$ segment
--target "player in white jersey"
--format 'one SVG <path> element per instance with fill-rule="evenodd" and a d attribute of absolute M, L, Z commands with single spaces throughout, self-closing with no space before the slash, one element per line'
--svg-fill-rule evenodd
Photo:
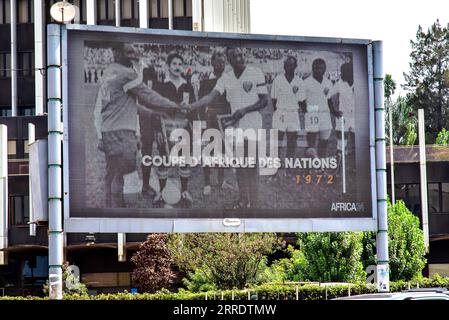
<path fill-rule="evenodd" d="M 335 128 L 337 139 L 337 149 L 339 153 L 344 151 L 348 156 L 348 164 L 351 169 L 355 161 L 355 155 L 354 151 L 355 145 L 355 106 L 354 97 L 353 74 L 353 67 L 351 63 L 343 63 L 340 69 L 341 73 L 341 78 L 334 86 L 331 90 L 330 95 L 337 97 L 338 109 L 339 111 L 337 119 Z M 345 142 L 343 147 L 342 134 L 342 126 L 344 132 Z"/>
<path fill-rule="evenodd" d="M 294 159 L 298 133 L 300 129 L 299 110 L 299 99 L 305 95 L 303 91 L 304 87 L 303 81 L 299 77 L 294 74 L 297 67 L 297 59 L 293 56 L 288 56 L 284 62 L 285 74 L 279 74 L 274 80 L 272 85 L 271 94 L 272 102 L 274 110 L 272 121 L 272 127 L 278 130 L 279 146 L 286 135 L 287 139 L 287 148 L 286 157 Z"/>
<path fill-rule="evenodd" d="M 350 132 L 354 133 L 355 129 L 355 114 L 354 116 L 355 108 L 354 98 L 353 75 L 353 69 L 352 64 L 348 63 L 344 63 L 340 68 L 341 74 L 341 78 L 334 86 L 330 92 L 329 96 L 338 95 L 338 110 L 340 111 L 343 118 L 344 130 L 346 132 Z M 341 130 L 342 124 L 342 118 L 338 116 L 336 123 L 336 130 Z"/>
<path fill-rule="evenodd" d="M 326 69 L 326 62 L 322 59 L 318 58 L 313 61 L 312 66 L 312 75 L 304 80 L 304 96 L 299 99 L 304 101 L 306 105 L 305 122 L 305 127 L 307 134 L 308 147 L 311 148 L 318 149 L 318 157 L 327 157 L 328 140 L 329 140 L 332 128 L 331 115 L 331 110 L 333 113 L 331 98 L 329 93 L 333 86 L 332 82 L 324 76 Z"/>
<path fill-rule="evenodd" d="M 260 69 L 247 65 L 243 56 L 242 50 L 237 47 L 228 47 L 226 51 L 227 59 L 233 69 L 229 72 L 225 73 L 218 81 L 214 89 L 206 96 L 191 105 L 192 109 L 202 108 L 208 105 L 221 95 L 226 94 L 226 98 L 230 105 L 232 114 L 229 123 L 236 128 L 247 129 L 253 129 L 257 130 L 262 128 L 262 117 L 259 111 L 267 105 L 268 94 L 264 75 Z M 258 165 L 254 168 L 236 168 L 236 175 L 240 193 L 238 202 L 233 208 L 247 208 L 255 206 L 257 202 L 258 188 Z M 248 156 L 248 139 L 244 140 L 245 156 Z"/>

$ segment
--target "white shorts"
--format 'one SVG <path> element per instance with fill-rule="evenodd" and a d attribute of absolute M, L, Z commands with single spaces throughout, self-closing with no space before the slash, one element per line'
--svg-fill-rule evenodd
<path fill-rule="evenodd" d="M 272 128 L 280 131 L 289 132 L 296 132 L 300 131 L 300 126 L 299 115 L 297 111 L 290 111 L 277 109 L 273 114 L 272 121 Z"/>
<path fill-rule="evenodd" d="M 306 112 L 305 115 L 305 128 L 306 132 L 318 132 L 322 131 L 331 130 L 332 128 L 332 124 L 331 119 L 330 112 L 321 112 L 317 111 L 319 112 Z"/>
<path fill-rule="evenodd" d="M 344 126 L 344 132 L 354 132 L 354 119 L 352 118 L 343 118 Z M 335 130 L 337 131 L 341 131 L 342 127 L 342 118 L 336 118 L 336 125 Z"/>
<path fill-rule="evenodd" d="M 263 123 L 262 115 L 261 115 L 259 111 L 255 111 L 248 113 L 245 115 L 240 119 L 236 128 L 240 128 L 244 130 L 249 129 L 254 129 L 256 134 L 258 129 L 262 129 Z"/>

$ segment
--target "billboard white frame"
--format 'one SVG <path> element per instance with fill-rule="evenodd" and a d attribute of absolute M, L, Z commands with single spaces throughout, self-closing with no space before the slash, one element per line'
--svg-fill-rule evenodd
<path fill-rule="evenodd" d="M 314 37 L 261 35 L 208 32 L 200 32 L 173 30 L 145 29 L 135 28 L 69 24 L 62 27 L 62 86 L 63 110 L 63 180 L 64 232 L 125 233 L 181 232 L 185 233 L 194 232 L 326 232 L 349 231 L 377 231 L 377 184 L 376 171 L 374 99 L 372 42 L 370 40 Z M 69 155 L 68 107 L 68 71 L 68 34 L 70 30 L 139 34 L 152 35 L 231 39 L 238 40 L 251 40 L 301 42 L 328 44 L 346 44 L 365 45 L 367 57 L 369 110 L 369 133 L 372 217 L 366 218 L 274 218 L 267 219 L 257 218 L 227 219 L 195 218 L 70 218 Z"/>

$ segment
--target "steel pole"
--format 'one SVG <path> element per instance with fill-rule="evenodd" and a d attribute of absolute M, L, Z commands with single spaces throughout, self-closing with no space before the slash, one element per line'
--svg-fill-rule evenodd
<path fill-rule="evenodd" d="M 88 25 L 96 25 L 97 23 L 97 7 L 96 0 L 86 0 L 86 21 Z"/>
<path fill-rule="evenodd" d="M 121 0 L 115 0 L 115 25 L 116 27 L 120 27 L 121 23 L 121 9 L 120 11 L 121 5 Z M 139 4 L 140 6 L 140 3 Z"/>
<path fill-rule="evenodd" d="M 34 44 L 35 50 L 34 54 L 35 60 L 35 115 L 40 115 L 44 113 L 45 99 L 45 53 L 45 8 L 45 1 L 41 0 L 34 0 Z"/>
<path fill-rule="evenodd" d="M 29 211 L 30 209 L 29 218 L 29 235 L 32 236 L 36 236 L 36 226 L 34 214 L 33 199 L 33 194 L 31 178 L 31 174 L 29 174 Z M 28 147 L 35 142 L 35 125 L 29 122 L 28 127 Z M 29 168 L 31 164 L 29 160 Z M 30 169 L 29 172 L 31 172 Z"/>
<path fill-rule="evenodd" d="M 61 83 L 61 25 L 49 24 L 47 28 L 47 51 L 48 55 L 47 64 L 47 85 L 48 135 L 48 184 L 49 228 L 48 234 L 49 256 L 49 293 L 50 299 L 62 299 L 62 275 L 63 253 L 62 203 L 62 179 L 61 166 L 62 168 L 61 153 L 62 130 L 61 121 L 61 108 L 62 104 Z"/>
<path fill-rule="evenodd" d="M 381 41 L 374 41 L 372 45 L 373 55 L 373 71 L 375 122 L 375 143 L 376 165 L 377 201 L 377 217 L 378 225 L 376 239 L 377 261 L 377 278 L 378 292 L 389 292 L 389 263 L 388 240 L 388 216 L 387 212 L 386 163 L 385 120 L 384 98 L 383 71 L 383 45 Z"/>
<path fill-rule="evenodd" d="M 389 125 L 390 145 L 390 168 L 391 188 L 391 204 L 395 204 L 396 200 L 395 199 L 395 188 L 394 169 L 394 156 L 393 152 L 394 152 L 393 136 L 393 132 L 392 111 L 392 106 L 390 102 L 389 105 Z"/>
<path fill-rule="evenodd" d="M 192 30 L 195 31 L 203 31 L 202 28 L 202 1 L 200 0 L 192 0 Z"/>
<path fill-rule="evenodd" d="M 173 0 L 168 0 L 168 29 L 171 30 L 173 29 Z"/>
<path fill-rule="evenodd" d="M 419 108 L 418 113 L 418 120 L 419 148 L 420 170 L 420 182 L 421 202 L 422 224 L 423 228 L 425 249 L 426 253 L 430 252 L 429 251 L 429 234 L 428 211 L 428 194 L 427 183 L 426 160 L 425 135 L 424 120 L 424 110 Z"/>
<path fill-rule="evenodd" d="M 139 0 L 139 27 L 142 28 L 148 28 L 149 24 L 148 9 L 148 0 Z"/>
<path fill-rule="evenodd" d="M 0 265 L 7 265 L 8 261 L 7 252 L 2 250 L 8 248 L 8 165 L 7 148 L 8 134 L 6 125 L 0 124 Z"/>
<path fill-rule="evenodd" d="M 17 91 L 17 44 L 16 35 L 17 19 L 16 0 L 10 0 L 10 16 L 11 22 L 10 26 L 11 48 L 11 114 L 13 117 L 18 115 L 18 108 L 17 104 L 18 100 Z"/>

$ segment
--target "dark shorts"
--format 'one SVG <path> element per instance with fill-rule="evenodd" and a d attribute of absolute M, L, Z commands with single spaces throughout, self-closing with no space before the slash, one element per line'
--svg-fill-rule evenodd
<path fill-rule="evenodd" d="M 136 132 L 129 130 L 116 130 L 118 131 L 103 132 L 102 134 L 103 146 L 107 162 L 109 163 L 114 158 L 114 166 L 117 166 L 123 174 L 127 174 L 136 170 L 137 158 L 137 141 Z"/>

